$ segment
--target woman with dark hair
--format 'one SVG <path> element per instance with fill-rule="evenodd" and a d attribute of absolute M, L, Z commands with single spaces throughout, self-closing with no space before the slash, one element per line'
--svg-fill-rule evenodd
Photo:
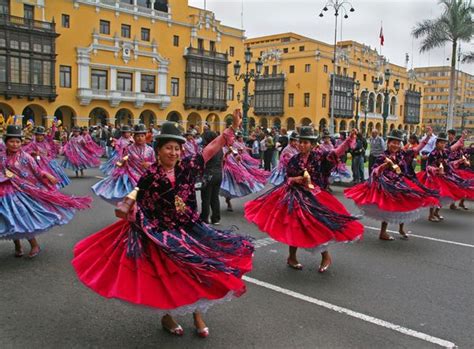
<path fill-rule="evenodd" d="M 353 200 L 366 216 L 382 222 L 379 239 L 389 241 L 395 240 L 387 231 L 388 223 L 399 224 L 399 233 L 403 239 L 408 239 L 407 233 L 404 229 L 404 224 L 417 220 L 426 211 L 431 207 L 438 204 L 437 193 L 420 187 L 412 179 L 416 176 L 411 171 L 413 158 L 428 142 L 430 138 L 425 138 L 420 145 L 407 150 L 401 150 L 401 144 L 403 135 L 400 130 L 393 130 L 387 138 L 387 149 L 376 160 L 368 181 L 355 186 L 344 191 L 346 197 Z"/>
<path fill-rule="evenodd" d="M 131 127 L 128 125 L 123 125 L 120 129 L 120 137 L 117 139 L 112 139 L 111 145 L 113 149 L 111 155 L 107 161 L 100 166 L 100 170 L 106 175 L 110 175 L 113 170 L 116 166 L 118 162 L 122 159 L 124 155 L 123 153 L 125 148 L 132 144 L 133 144 L 132 131 Z"/>
<path fill-rule="evenodd" d="M 56 145 L 54 141 L 55 126 L 54 124 L 51 133 L 47 134 L 45 127 L 41 126 L 37 126 L 34 130 L 34 140 L 23 146 L 23 150 L 32 156 L 37 162 L 41 169 L 50 173 L 58 180 L 57 184 L 58 188 L 63 188 L 71 183 L 71 182 L 64 170 L 56 160 L 57 153 L 56 149 Z"/>
<path fill-rule="evenodd" d="M 286 168 L 288 163 L 291 158 L 299 152 L 298 143 L 299 143 L 298 134 L 294 131 L 289 138 L 289 144 L 282 150 L 279 161 L 278 165 L 272 170 L 270 179 L 270 183 L 276 186 L 280 185 L 285 181 L 286 177 Z"/>
<path fill-rule="evenodd" d="M 155 154 L 153 148 L 146 144 L 146 136 L 147 130 L 144 124 L 139 124 L 134 126 L 133 131 L 133 135 L 134 143 L 123 149 L 122 158 L 118 160 L 116 165 L 110 175 L 93 185 L 91 189 L 98 196 L 110 203 L 115 204 L 122 200 L 128 193 L 130 193 L 137 184 L 140 178 L 145 172 L 155 161 Z"/>
<path fill-rule="evenodd" d="M 286 181 L 256 199 L 245 204 L 245 217 L 274 239 L 289 246 L 289 256 L 287 260 L 287 266 L 300 271 L 303 267 L 298 261 L 296 255 L 298 248 L 303 248 L 312 253 L 321 253 L 322 257 L 318 272 L 323 273 L 327 271 L 332 261 L 328 249 L 328 245 L 334 243 L 346 243 L 361 239 L 363 234 L 363 227 L 334 196 L 321 188 L 324 184 L 321 173 L 328 174 L 337 163 L 339 157 L 344 154 L 355 140 L 357 130 L 354 130 L 349 138 L 337 148 L 328 152 L 320 149 L 312 150 L 317 138 L 311 126 L 303 126 L 299 135 L 299 153 L 295 155 L 289 160 L 286 171 Z"/>
<path fill-rule="evenodd" d="M 462 147 L 467 133 L 464 131 L 460 139 L 447 149 L 448 139 L 446 133 L 440 133 L 436 140 L 435 149 L 429 155 L 427 161 L 427 169 L 418 173 L 417 176 L 420 182 L 430 189 L 439 190 L 440 196 L 440 206 L 431 208 L 430 210 L 429 221 L 434 222 L 438 222 L 445 219 L 439 213 L 441 206 L 445 204 L 450 204 L 456 201 L 464 199 L 474 199 L 474 186 L 473 182 L 458 175 L 448 161 L 449 155 Z"/>
<path fill-rule="evenodd" d="M 233 130 L 239 126 L 241 117 L 238 110 L 234 113 L 233 126 L 211 142 L 202 153 L 182 159 L 183 146 L 185 139 L 175 123 L 169 122 L 163 124 L 161 134 L 157 136 L 157 161 L 141 178 L 136 187 L 116 209 L 116 215 L 122 219 L 80 242 L 75 246 L 73 264 L 80 280 L 97 293 L 108 298 L 116 298 L 135 304 L 143 305 L 158 309 L 163 316 L 161 321 L 164 329 L 174 335 L 183 336 L 183 330 L 173 317 L 193 312 L 196 331 L 199 337 L 206 337 L 210 334 L 201 314 L 213 305 L 241 296 L 247 290 L 241 276 L 252 269 L 253 247 L 249 239 L 229 231 L 217 230 L 206 224 L 198 216 L 195 189 L 196 179 L 202 174 L 206 163 L 226 144 L 231 144 L 234 136 Z"/>
<path fill-rule="evenodd" d="M 69 222 L 74 216 L 76 210 L 87 208 L 91 202 L 90 198 L 77 198 L 60 193 L 56 187 L 58 181 L 51 173 L 40 168 L 35 160 L 29 154 L 22 150 L 21 142 L 23 135 L 20 127 L 15 125 L 8 125 L 5 137 L 6 151 L 0 154 L 0 239 L 13 240 L 15 245 L 15 257 L 23 257 L 23 252 L 20 239 L 27 239 L 32 247 L 28 256 L 32 258 L 38 255 L 41 249 L 35 237 L 57 225 L 63 225 Z"/>
<path fill-rule="evenodd" d="M 100 158 L 97 154 L 90 152 L 87 148 L 87 142 L 81 134 L 81 128 L 76 126 L 72 128 L 72 136 L 63 147 L 64 159 L 61 164 L 65 168 L 75 171 L 76 177 L 84 175 L 84 169 L 100 167 Z"/>

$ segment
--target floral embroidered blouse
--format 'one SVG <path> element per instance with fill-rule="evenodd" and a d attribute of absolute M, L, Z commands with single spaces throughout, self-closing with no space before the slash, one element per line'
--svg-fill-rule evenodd
<path fill-rule="evenodd" d="M 197 211 L 197 204 L 195 186 L 196 179 L 203 173 L 205 163 L 202 154 L 198 154 L 193 156 L 185 158 L 177 163 L 174 169 L 174 183 L 172 183 L 161 165 L 157 163 L 153 164 L 149 170 L 142 176 L 137 185 L 140 190 L 137 197 L 138 214 L 144 214 L 139 219 L 144 224 L 155 229 L 164 230 L 174 229 L 194 223 L 199 219 L 199 214 Z"/>

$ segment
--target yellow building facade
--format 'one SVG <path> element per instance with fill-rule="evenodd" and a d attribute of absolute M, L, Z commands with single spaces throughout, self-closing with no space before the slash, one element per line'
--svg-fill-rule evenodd
<path fill-rule="evenodd" d="M 36 125 L 49 125 L 56 116 L 66 127 L 92 125 L 99 123 L 124 124 L 160 122 L 167 120 L 179 121 L 186 127 L 191 124 L 200 126 L 207 121 L 214 130 L 222 130 L 234 109 L 240 107 L 233 92 L 241 89 L 241 83 L 234 80 L 232 66 L 235 60 L 243 56 L 244 31 L 222 25 L 212 12 L 188 6 L 187 0 L 67 0 L 0 0 L 0 63 L 6 62 L 4 71 L 0 71 L 0 111 L 4 116 L 13 115 L 22 120 L 33 119 Z M 29 59 L 23 54 L 29 50 L 34 58 Z"/>
<path fill-rule="evenodd" d="M 423 124 L 432 125 L 435 130 L 440 131 L 446 129 L 446 125 L 449 95 L 450 73 L 450 67 L 446 66 L 440 66 L 436 67 L 421 67 L 415 69 L 417 75 L 426 81 L 424 88 L 423 106 L 424 104 Z M 458 130 L 467 129 L 474 132 L 474 76 L 458 70 L 456 73 L 454 117 L 453 127 Z"/>
<path fill-rule="evenodd" d="M 292 131 L 300 126 L 312 124 L 319 130 L 328 127 L 330 118 L 331 76 L 334 70 L 333 62 L 334 46 L 317 40 L 293 33 L 282 34 L 251 38 L 245 41 L 252 50 L 254 59 L 261 56 L 264 62 L 263 76 L 273 77 L 284 76 L 283 91 L 271 101 L 283 99 L 279 111 L 265 114 L 265 108 L 260 110 L 262 101 L 254 98 L 257 108 L 251 111 L 250 123 L 270 127 L 278 124 Z M 382 132 L 384 95 L 380 89 L 374 90 L 373 78 L 383 79 L 385 70 L 390 69 L 389 87 L 391 91 L 389 95 L 389 109 L 387 121 L 387 131 L 396 128 L 411 133 L 420 132 L 420 95 L 422 91 L 422 81 L 416 77 L 413 71 L 409 71 L 404 67 L 392 64 L 368 46 L 352 41 L 344 41 L 337 44 L 336 59 L 337 63 L 335 93 L 335 132 L 352 128 L 356 125 L 355 121 L 356 111 L 359 115 L 358 124 L 359 129 L 364 129 L 365 117 L 367 121 L 367 130 L 377 129 Z M 400 83 L 399 93 L 395 92 L 394 83 L 397 78 Z M 360 84 L 359 91 L 354 87 L 357 80 Z M 340 104 L 340 111 L 336 103 Z M 337 83 L 339 78 L 341 85 Z"/>

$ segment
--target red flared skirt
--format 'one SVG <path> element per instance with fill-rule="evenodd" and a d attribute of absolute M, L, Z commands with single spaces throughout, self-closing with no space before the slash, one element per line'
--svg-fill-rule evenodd
<path fill-rule="evenodd" d="M 418 193 L 423 196 L 418 198 L 398 192 L 394 194 L 380 188 L 380 187 L 376 181 L 367 181 L 346 189 L 344 191 L 346 198 L 353 200 L 357 206 L 361 207 L 366 206 L 376 206 L 379 210 L 395 212 L 407 212 L 417 210 L 424 207 L 432 207 L 439 204 L 438 198 L 431 196 L 426 196 L 424 193 L 416 184 L 409 180 L 404 181 L 414 193 Z"/>
<path fill-rule="evenodd" d="M 289 246 L 311 249 L 322 247 L 331 243 L 342 243 L 351 242 L 362 238 L 364 229 L 362 224 L 354 220 L 345 223 L 340 229 L 336 230 L 330 228 L 307 210 L 303 206 L 298 200 L 293 200 L 291 208 L 286 198 L 289 185 L 282 185 L 269 194 L 260 197 L 245 204 L 245 216 L 247 220 L 257 225 L 261 231 L 265 232 L 274 239 Z M 322 208 L 337 214 L 351 216 L 346 209 L 337 199 L 326 191 L 322 191 L 317 187 L 310 192 Z"/>
<path fill-rule="evenodd" d="M 422 171 L 417 173 L 417 177 L 420 182 L 430 189 L 434 189 L 439 191 L 441 200 L 444 201 L 447 199 L 454 201 L 465 199 L 474 199 L 474 186 L 472 185 L 466 188 L 455 182 L 447 179 L 441 175 L 429 175 L 426 171 Z"/>
<path fill-rule="evenodd" d="M 128 221 L 120 220 L 78 243 L 74 249 L 74 258 L 72 263 L 79 278 L 84 284 L 102 296 L 108 298 L 115 298 L 135 304 L 143 305 L 159 309 L 164 313 L 178 315 L 198 311 L 205 311 L 212 305 L 242 295 L 246 289 L 245 285 L 241 278 L 234 275 L 218 271 L 209 271 L 204 275 L 197 272 L 191 273 L 184 268 L 177 266 L 174 261 L 149 239 L 144 244 L 142 256 L 136 257 L 127 257 L 127 237 L 129 226 Z M 243 273 L 250 271 L 252 266 L 252 255 L 226 259 L 226 264 L 238 269 Z"/>
<path fill-rule="evenodd" d="M 457 174 L 462 178 L 466 180 L 474 181 L 474 171 L 467 169 L 456 169 L 455 172 Z"/>

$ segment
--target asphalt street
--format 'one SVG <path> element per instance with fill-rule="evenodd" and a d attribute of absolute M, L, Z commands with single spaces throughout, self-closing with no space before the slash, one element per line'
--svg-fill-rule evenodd
<path fill-rule="evenodd" d="M 366 228 L 364 240 L 358 243 L 331 247 L 333 264 L 325 275 L 317 272 L 321 256 L 299 251 L 299 260 L 305 267 L 303 271 L 296 271 L 286 267 L 287 247 L 272 240 L 243 218 L 243 203 L 253 197 L 234 201 L 234 212 L 225 212 L 222 199 L 222 227 L 237 226 L 240 233 L 252 235 L 256 240 L 254 268 L 247 278 L 248 292 L 239 299 L 211 309 L 205 317 L 211 333 L 209 338 L 203 340 L 194 335 L 191 316 L 178 318 L 185 330 L 184 338 L 173 337 L 161 329 L 160 318 L 153 310 L 99 297 L 79 282 L 70 263 L 75 243 L 115 221 L 112 206 L 94 196 L 93 209 L 79 212 L 71 224 L 55 228 L 39 238 L 43 251 L 35 260 L 13 258 L 13 243 L 0 241 L 0 348 L 305 348 L 405 348 L 474 347 L 473 293 L 474 205 L 468 202 L 469 211 L 442 209 L 445 222 L 431 223 L 424 218 L 408 226 L 413 234 L 407 242 L 397 238 L 393 243 L 377 240 L 379 223 L 368 219 L 361 219 Z M 101 174 L 96 170 L 89 170 L 84 178 L 75 179 L 65 192 L 80 195 L 93 195 L 90 188 Z M 355 214 L 359 214 L 354 205 L 343 197 L 341 187 L 334 187 L 334 193 Z M 397 226 L 390 225 L 389 229 L 397 230 Z"/>

